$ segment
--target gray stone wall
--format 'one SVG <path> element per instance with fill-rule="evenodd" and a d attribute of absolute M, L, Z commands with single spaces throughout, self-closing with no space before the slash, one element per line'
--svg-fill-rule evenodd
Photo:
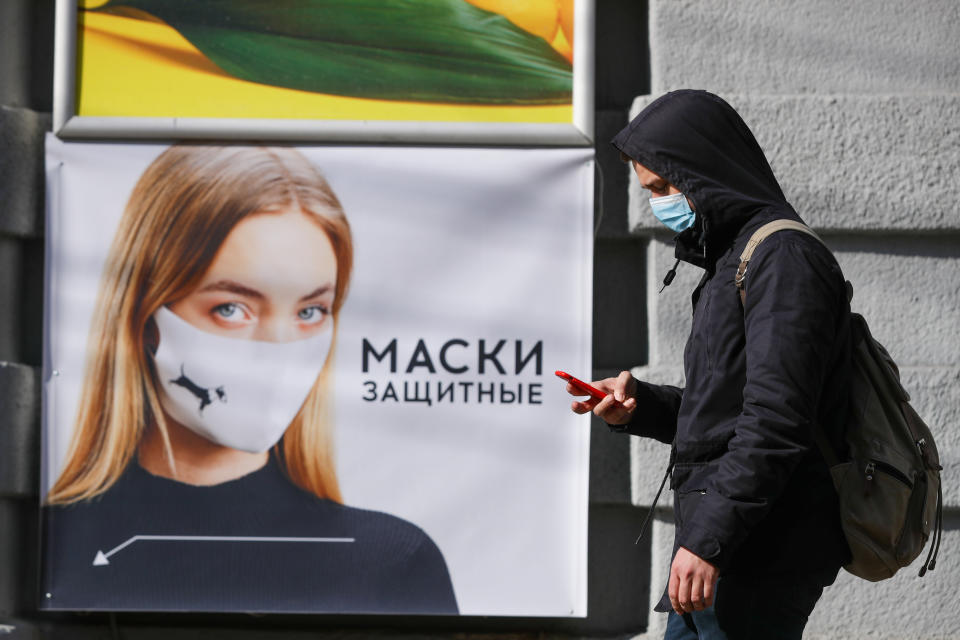
<path fill-rule="evenodd" d="M 918 579 L 919 562 L 882 584 L 867 583 L 844 573 L 825 593 L 808 626 L 806 638 L 960 638 L 954 586 L 960 579 L 958 560 L 952 551 L 960 541 L 960 431 L 960 266 L 960 35 L 960 4 L 952 0 L 919 0 L 915 2 L 747 0 L 651 0 L 651 94 L 636 97 L 633 114 L 663 92 L 679 88 L 703 88 L 724 96 L 739 111 L 754 132 L 791 202 L 832 248 L 855 291 L 852 307 L 867 316 L 874 333 L 898 361 L 915 406 L 936 435 L 944 464 L 945 532 L 938 569 Z M 631 232 L 648 240 L 647 301 L 650 358 L 633 369 L 635 376 L 662 383 L 682 384 L 681 356 L 690 321 L 689 295 L 699 278 L 699 270 L 685 264 L 671 287 L 657 295 L 660 279 L 673 262 L 672 247 L 634 180 L 629 189 L 628 218 Z M 631 445 L 631 479 L 635 504 L 650 504 L 668 458 L 666 446 L 635 440 Z M 661 502 L 652 536 L 651 593 L 655 601 L 666 579 L 673 535 L 668 498 Z M 666 616 L 652 613 L 646 638 L 662 637 Z"/>

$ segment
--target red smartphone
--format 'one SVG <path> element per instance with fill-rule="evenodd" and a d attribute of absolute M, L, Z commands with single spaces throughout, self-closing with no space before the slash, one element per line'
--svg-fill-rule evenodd
<path fill-rule="evenodd" d="M 588 394 L 595 400 L 602 400 L 607 394 L 561 370 L 555 371 L 555 375 L 569 382 L 576 388 Z"/>

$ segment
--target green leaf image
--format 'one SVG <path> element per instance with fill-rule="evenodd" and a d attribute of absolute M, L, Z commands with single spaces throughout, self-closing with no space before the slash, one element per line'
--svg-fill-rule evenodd
<path fill-rule="evenodd" d="M 462 0 L 112 0 L 97 10 L 138 9 L 166 22 L 225 72 L 243 80 L 308 91 L 364 98 L 447 103 L 531 105 L 570 104 L 572 92 L 572 66 L 544 40 L 521 29 L 502 16 L 480 9 Z"/>

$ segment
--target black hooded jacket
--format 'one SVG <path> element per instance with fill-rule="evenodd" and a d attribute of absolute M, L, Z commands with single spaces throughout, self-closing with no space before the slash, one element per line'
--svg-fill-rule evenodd
<path fill-rule="evenodd" d="M 840 527 L 837 501 L 825 463 L 814 442 L 811 425 L 819 424 L 838 448 L 847 413 L 850 377 L 849 309 L 844 278 L 832 254 L 814 238 L 795 231 L 781 231 L 769 237 L 756 249 L 745 277 L 746 303 L 742 305 L 734 280 L 740 255 L 752 233 L 766 222 L 781 218 L 801 220 L 786 199 L 759 145 L 737 112 L 720 98 L 704 91 L 672 91 L 652 103 L 612 140 L 615 147 L 684 192 L 696 213 L 696 223 L 676 237 L 676 257 L 706 269 L 693 297 L 693 324 L 684 355 L 685 389 L 639 382 L 636 412 L 626 431 L 672 444 L 673 471 L 671 485 L 675 492 L 676 548 L 682 546 L 718 567 L 723 575 L 734 573 L 765 575 L 815 571 L 831 578 L 849 555 Z"/>

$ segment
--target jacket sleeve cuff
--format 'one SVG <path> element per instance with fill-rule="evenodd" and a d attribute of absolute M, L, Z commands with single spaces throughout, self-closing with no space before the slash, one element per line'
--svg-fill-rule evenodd
<path fill-rule="evenodd" d="M 637 381 L 636 397 L 637 405 L 630 422 L 624 425 L 607 425 L 612 431 L 653 438 L 661 442 L 668 444 L 672 443 L 676 432 L 677 417 L 682 396 L 682 390 L 676 387 L 665 385 L 658 385 Z"/>
<path fill-rule="evenodd" d="M 721 543 L 709 531 L 692 522 L 683 526 L 678 540 L 678 544 L 719 569 L 724 569 L 729 560 L 730 552 L 722 547 Z"/>

